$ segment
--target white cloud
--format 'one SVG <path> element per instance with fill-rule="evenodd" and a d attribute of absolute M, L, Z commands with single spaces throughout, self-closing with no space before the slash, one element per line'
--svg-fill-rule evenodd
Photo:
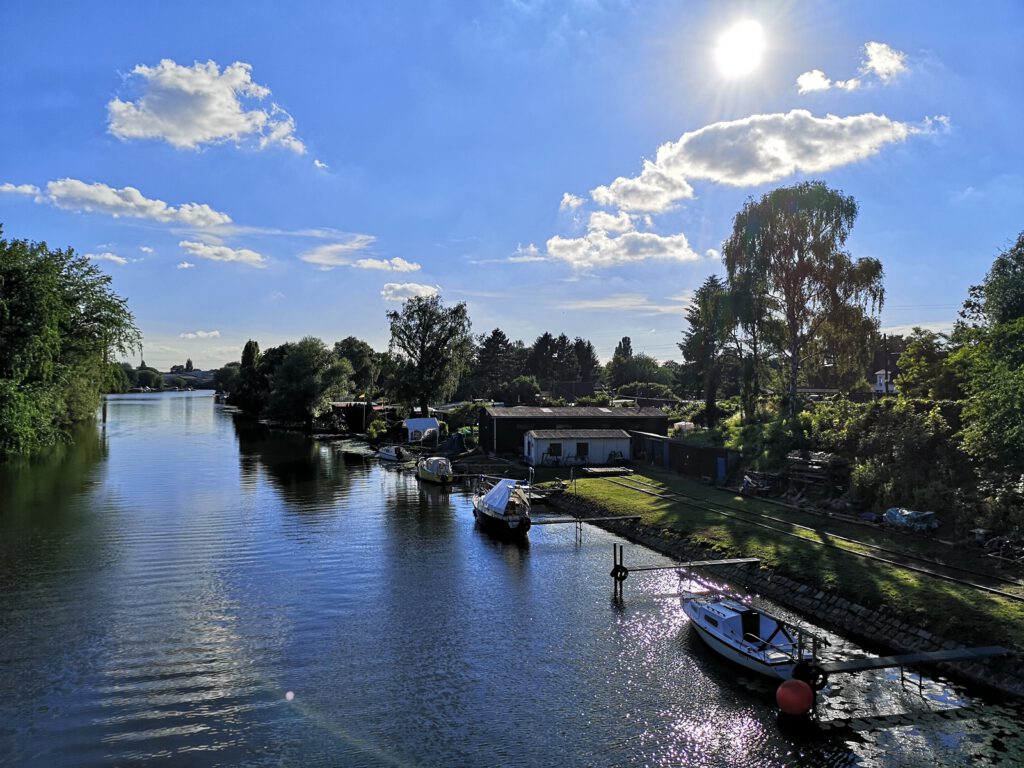
<path fill-rule="evenodd" d="M 351 267 L 362 269 L 369 269 L 399 272 L 413 272 L 421 270 L 421 265 L 417 263 L 407 261 L 399 257 L 395 257 L 389 260 L 374 259 L 370 258 L 359 259 L 351 263 Z"/>
<path fill-rule="evenodd" d="M 87 259 L 98 261 L 108 261 L 122 266 L 128 264 L 128 259 L 124 257 L 108 252 L 96 254 L 89 253 L 85 255 Z"/>
<path fill-rule="evenodd" d="M 567 192 L 563 194 L 560 204 L 560 209 L 567 210 L 576 210 L 584 204 L 583 198 L 577 196 Z"/>
<path fill-rule="evenodd" d="M 351 266 L 353 262 L 353 255 L 358 253 L 370 247 L 376 240 L 375 236 L 360 234 L 351 236 L 346 242 L 324 244 L 300 255 L 300 259 L 308 263 L 315 264 L 325 271 L 341 266 Z"/>
<path fill-rule="evenodd" d="M 608 267 L 651 260 L 697 261 L 702 258 L 692 250 L 684 234 L 664 236 L 649 232 L 628 232 L 613 238 L 602 230 L 588 232 L 584 237 L 567 239 L 556 235 L 547 241 L 547 253 L 553 259 L 562 261 L 576 268 Z"/>
<path fill-rule="evenodd" d="M 801 94 L 831 89 L 832 84 L 831 80 L 827 77 L 823 71 L 816 69 L 802 74 L 797 78 L 798 92 Z"/>
<path fill-rule="evenodd" d="M 191 263 L 186 260 L 181 261 L 176 267 L 178 269 L 191 269 L 195 267 L 195 264 Z"/>
<path fill-rule="evenodd" d="M 862 62 L 861 71 L 866 74 L 870 73 L 876 75 L 884 84 L 907 70 L 906 62 L 906 54 L 895 49 L 884 43 L 871 41 L 865 44 L 864 49 L 866 58 Z"/>
<path fill-rule="evenodd" d="M 176 147 L 194 149 L 204 144 L 231 141 L 238 143 L 247 137 L 257 138 L 260 149 L 277 144 L 299 154 L 305 154 L 305 146 L 295 135 L 295 121 L 275 103 L 269 112 L 259 108 L 247 109 L 241 99 L 260 101 L 270 95 L 269 89 L 252 81 L 250 64 L 236 62 L 222 70 L 215 62 L 195 63 L 190 67 L 180 65 L 170 59 L 164 59 L 155 68 L 139 64 L 131 71 L 142 83 L 142 95 L 134 102 L 114 99 L 108 103 L 108 128 L 112 134 L 123 139 L 155 138 L 164 140 Z"/>
<path fill-rule="evenodd" d="M 0 185 L 0 192 L 13 194 L 30 195 L 34 196 L 39 195 L 40 191 L 37 186 L 26 184 L 16 185 L 6 182 Z"/>
<path fill-rule="evenodd" d="M 935 121 L 927 121 L 921 126 L 914 126 L 871 113 L 845 117 L 830 115 L 820 118 L 800 109 L 784 113 L 757 115 L 733 121 L 716 123 L 683 135 L 678 141 L 665 143 L 657 150 L 655 162 L 645 161 L 645 171 L 636 179 L 618 179 L 608 187 L 599 187 L 592 192 L 597 202 L 630 210 L 665 211 L 677 198 L 693 196 L 687 179 L 700 179 L 737 187 L 758 185 L 776 181 L 797 173 L 819 173 L 870 157 L 888 144 L 905 140 L 908 135 L 933 131 Z M 646 194 L 637 194 L 642 187 Z"/>
<path fill-rule="evenodd" d="M 179 334 L 179 338 L 188 339 L 194 339 L 198 338 L 202 339 L 213 338 L 219 338 L 221 334 L 219 330 L 203 331 L 205 330 L 199 330 L 192 332 L 184 332 Z"/>
<path fill-rule="evenodd" d="M 906 54 L 897 50 L 886 44 L 877 42 L 868 42 L 863 47 L 864 54 L 859 71 L 859 77 L 833 81 L 828 78 L 823 71 L 816 69 L 801 74 L 797 79 L 798 93 L 803 94 L 827 90 L 834 88 L 850 91 L 858 89 L 864 80 L 873 77 L 885 84 L 907 71 Z"/>
<path fill-rule="evenodd" d="M 705 257 L 710 260 L 718 260 L 722 257 L 719 251 L 713 248 L 710 248 L 705 251 Z"/>
<path fill-rule="evenodd" d="M 255 267 L 264 267 L 267 260 L 263 255 L 249 249 L 236 249 L 221 245 L 214 245 L 206 243 L 183 240 L 178 245 L 192 255 L 197 257 L 215 261 L 236 262 Z"/>
<path fill-rule="evenodd" d="M 323 162 L 318 159 L 314 159 L 314 166 L 319 169 L 325 169 L 329 168 L 328 164 Z"/>
<path fill-rule="evenodd" d="M 514 255 L 505 260 L 508 263 L 530 263 L 547 261 L 548 259 L 541 254 L 537 246 L 533 242 L 525 246 L 518 244 Z"/>
<path fill-rule="evenodd" d="M 146 254 L 150 254 L 154 252 L 154 248 L 147 246 L 140 246 L 140 250 Z"/>
<path fill-rule="evenodd" d="M 386 283 L 379 294 L 387 301 L 403 301 L 415 297 L 430 297 L 438 295 L 440 291 L 439 287 L 413 283 Z"/>
<path fill-rule="evenodd" d="M 601 311 L 632 312 L 644 315 L 681 315 L 688 305 L 690 298 L 688 294 L 680 297 L 666 297 L 667 304 L 654 303 L 645 295 L 637 293 L 629 294 L 617 294 L 590 299 L 569 300 L 560 305 L 569 310 L 586 311 Z"/>
<path fill-rule="evenodd" d="M 69 210 L 104 213 L 116 217 L 144 218 L 166 223 L 178 223 L 197 228 L 204 228 L 231 223 L 230 217 L 226 214 L 216 211 L 206 204 L 184 203 L 176 208 L 160 200 L 147 198 L 136 188 L 128 187 L 117 189 L 101 183 L 88 184 L 76 179 L 66 178 L 47 183 L 47 196 L 38 198 L 36 202 L 48 202 L 60 208 Z"/>
<path fill-rule="evenodd" d="M 634 229 L 634 223 L 632 218 L 628 213 L 621 211 L 617 214 L 613 214 L 603 211 L 597 211 L 590 214 L 588 225 L 588 230 L 602 230 L 610 232 L 619 233 L 630 231 Z"/>
<path fill-rule="evenodd" d="M 640 176 L 633 178 L 618 177 L 608 186 L 603 185 L 591 190 L 591 196 L 598 204 L 627 211 L 643 211 L 664 212 L 680 199 L 694 197 L 693 189 L 685 178 L 677 174 L 668 173 L 664 168 L 646 159 Z"/>

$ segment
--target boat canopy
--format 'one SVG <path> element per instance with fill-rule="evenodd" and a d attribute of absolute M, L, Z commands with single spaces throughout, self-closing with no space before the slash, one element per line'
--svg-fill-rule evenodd
<path fill-rule="evenodd" d="M 483 496 L 482 503 L 488 508 L 499 514 L 503 514 L 512 496 L 516 489 L 517 481 L 513 479 L 501 479 Z"/>

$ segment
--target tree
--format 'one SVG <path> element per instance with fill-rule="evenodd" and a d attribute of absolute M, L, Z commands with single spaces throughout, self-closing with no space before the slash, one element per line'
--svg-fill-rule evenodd
<path fill-rule="evenodd" d="M 259 344 L 250 338 L 243 347 L 237 382 L 229 400 L 231 404 L 236 406 L 246 414 L 252 416 L 258 416 L 263 406 L 263 399 L 267 385 L 265 378 L 259 370 L 260 354 Z"/>
<path fill-rule="evenodd" d="M 534 377 L 541 386 L 547 385 L 549 388 L 555 379 L 555 359 L 556 345 L 555 338 L 551 333 L 545 332 L 539 336 L 529 350 L 524 371 Z"/>
<path fill-rule="evenodd" d="M 720 357 L 732 325 L 726 285 L 716 275 L 710 275 L 697 291 L 686 313 L 689 328 L 679 346 L 684 358 L 692 369 L 694 380 L 698 383 L 705 403 L 704 415 L 708 428 L 714 426 L 717 416 L 717 393 L 721 374 Z"/>
<path fill-rule="evenodd" d="M 1012 246 L 998 255 L 982 284 L 970 287 L 968 297 L 960 314 L 963 321 L 978 326 L 986 327 L 1005 322 L 1024 316 L 1024 231 Z"/>
<path fill-rule="evenodd" d="M 237 361 L 228 363 L 219 369 L 214 374 L 214 383 L 218 392 L 222 392 L 231 395 L 236 389 L 240 376 L 240 362 Z"/>
<path fill-rule="evenodd" d="M 102 273 L 90 260 L 76 255 L 72 249 L 52 250 L 44 243 L 3 239 L 0 227 L 0 456 L 31 451 L 66 438 L 69 425 L 93 417 L 110 382 L 110 358 L 116 353 L 125 354 L 139 343 L 139 334 L 125 300 L 110 291 L 110 277 Z"/>
<path fill-rule="evenodd" d="M 194 368 L 191 358 L 187 358 L 184 368 L 184 371 L 189 372 L 193 372 Z"/>
<path fill-rule="evenodd" d="M 348 360 L 353 368 L 352 383 L 354 390 L 358 393 L 368 395 L 372 394 L 371 390 L 375 387 L 379 372 L 376 354 L 372 347 L 366 342 L 353 336 L 350 336 L 334 344 L 334 351 L 337 356 Z"/>
<path fill-rule="evenodd" d="M 540 392 L 540 388 L 536 379 L 531 376 L 521 376 L 503 385 L 497 390 L 496 395 L 499 400 L 507 405 L 536 405 Z"/>
<path fill-rule="evenodd" d="M 520 375 L 524 369 L 526 354 L 525 347 L 521 341 L 512 342 L 500 328 L 495 328 L 486 336 L 479 337 L 473 360 L 472 371 L 468 378 L 468 396 L 473 397 L 494 397 L 498 389 Z"/>
<path fill-rule="evenodd" d="M 897 364 L 900 372 L 895 381 L 896 388 L 901 396 L 912 398 L 959 399 L 961 395 L 955 370 L 948 364 L 949 352 L 949 340 L 947 335 L 916 327 L 906 341 L 906 350 L 899 356 Z"/>
<path fill-rule="evenodd" d="M 553 346 L 553 382 L 574 382 L 578 380 L 580 371 L 574 343 L 564 334 L 560 334 L 555 340 Z"/>
<path fill-rule="evenodd" d="M 307 426 L 315 419 L 330 411 L 330 402 L 341 398 L 348 394 L 351 384 L 352 366 L 347 359 L 340 358 L 318 338 L 306 337 L 296 343 L 290 343 L 274 349 L 281 350 L 281 354 L 271 370 L 269 366 L 277 357 L 268 350 L 261 361 L 270 384 L 270 389 L 265 409 L 268 416 L 284 421 L 301 422 Z"/>
<path fill-rule="evenodd" d="M 390 310 L 387 314 L 391 331 L 391 343 L 412 365 L 410 383 L 414 400 L 421 408 L 423 415 L 427 415 L 430 399 L 444 400 L 454 393 L 469 362 L 473 347 L 471 324 L 465 303 L 459 303 L 452 307 L 444 307 L 439 296 L 409 298 L 400 312 Z"/>
<path fill-rule="evenodd" d="M 882 263 L 872 258 L 853 259 L 843 249 L 857 213 L 856 200 L 818 182 L 808 182 L 775 190 L 755 202 L 750 199 L 734 219 L 732 234 L 722 247 L 732 287 L 748 292 L 749 322 L 763 329 L 769 316 L 777 318 L 782 337 L 780 347 L 787 361 L 786 386 L 789 418 L 795 420 L 797 409 L 797 387 L 802 363 L 811 343 L 819 339 L 829 318 L 843 315 L 847 320 L 880 311 L 884 298 Z"/>
<path fill-rule="evenodd" d="M 576 337 L 573 344 L 579 373 L 579 380 L 586 383 L 596 383 L 599 379 L 602 369 L 595 347 L 591 342 L 580 337 Z"/>

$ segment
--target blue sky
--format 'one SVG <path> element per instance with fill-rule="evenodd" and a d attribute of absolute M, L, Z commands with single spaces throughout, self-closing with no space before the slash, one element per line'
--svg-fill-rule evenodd
<path fill-rule="evenodd" d="M 94 257 L 128 301 L 145 338 L 145 361 L 164 369 L 189 357 L 203 369 L 238 359 L 246 338 L 268 346 L 314 334 L 329 343 L 353 334 L 384 350 L 389 339 L 385 313 L 410 294 L 439 291 L 446 302 L 466 301 L 477 333 L 499 327 L 528 343 L 545 330 L 589 337 L 606 359 L 621 335 L 659 359 L 676 359 L 687 298 L 708 274 L 723 272 L 717 253 L 744 201 L 780 186 L 817 178 L 857 198 L 861 209 L 848 246 L 853 255 L 879 258 L 887 276 L 883 328 L 949 327 L 967 291 L 1024 226 L 1024 5 L 1019 2 L 620 2 L 108 3 L 0 2 L 0 213 L 6 237 L 46 241 Z M 745 21 L 748 37 L 722 44 L 723 35 Z"/>

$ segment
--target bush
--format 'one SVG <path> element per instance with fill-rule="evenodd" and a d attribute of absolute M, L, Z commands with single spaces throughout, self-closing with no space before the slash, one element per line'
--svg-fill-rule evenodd
<path fill-rule="evenodd" d="M 388 428 L 386 422 L 382 419 L 376 418 L 371 421 L 367 428 L 367 435 L 370 441 L 375 441 L 387 434 Z"/>

